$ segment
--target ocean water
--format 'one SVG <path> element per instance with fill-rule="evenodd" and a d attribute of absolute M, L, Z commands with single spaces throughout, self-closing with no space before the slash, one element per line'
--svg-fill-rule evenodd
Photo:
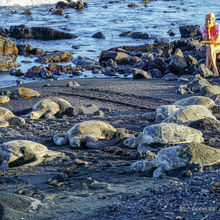
<path fill-rule="evenodd" d="M 119 34 L 128 31 L 148 33 L 150 35 L 156 37 L 169 39 L 169 41 L 180 39 L 179 26 L 184 25 L 202 25 L 204 22 L 205 14 L 210 11 L 216 15 L 217 21 L 220 20 L 220 0 L 202 0 L 198 1 L 192 0 L 163 0 L 149 1 L 149 3 L 141 3 L 141 0 L 122 0 L 118 3 L 112 4 L 108 2 L 111 0 L 86 0 L 89 7 L 82 10 L 69 9 L 65 9 L 65 13 L 71 17 L 69 19 L 64 16 L 55 15 L 48 11 L 50 8 L 55 7 L 56 0 L 24 0 L 20 1 L 12 0 L 0 0 L 0 26 L 6 28 L 10 28 L 10 26 L 24 24 L 29 27 L 37 26 L 48 27 L 58 30 L 76 34 L 78 38 L 67 40 L 47 41 L 27 40 L 23 39 L 15 42 L 20 43 L 28 43 L 33 46 L 46 50 L 60 50 L 72 53 L 74 57 L 81 56 L 86 56 L 98 60 L 101 51 L 113 47 L 125 45 L 136 45 L 153 42 L 152 40 L 140 39 L 135 39 L 127 37 L 120 37 Z M 14 84 L 18 78 L 8 75 L 5 73 L 0 73 L 0 88 Z M 19 56 L 17 61 L 21 64 L 20 69 L 24 72 L 29 68 L 36 64 L 33 59 Z M 99 39 L 91 38 L 93 34 L 100 31 L 105 35 L 106 39 Z M 21 13 L 29 9 L 32 10 L 32 15 L 24 15 Z M 92 73 L 88 71 L 84 73 L 83 77 L 93 77 Z M 127 6 L 133 2 L 140 7 L 132 8 Z M 172 38 L 167 32 L 171 28 L 175 34 Z M 28 65 L 23 63 L 27 60 L 32 60 Z M 23 82 L 31 79 L 22 78 Z"/>

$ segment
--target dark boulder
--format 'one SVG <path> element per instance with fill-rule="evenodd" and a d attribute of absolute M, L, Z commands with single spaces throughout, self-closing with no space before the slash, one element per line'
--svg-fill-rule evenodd
<path fill-rule="evenodd" d="M 200 26 L 196 25 L 183 25 L 185 26 L 180 26 L 179 29 L 182 39 L 183 38 L 197 37 L 202 36 L 200 29 Z"/>
<path fill-rule="evenodd" d="M 101 55 L 100 56 L 99 62 L 102 63 L 110 59 L 114 60 L 117 64 L 125 64 L 129 63 L 130 56 L 126 53 L 118 51 L 102 51 Z"/>
<path fill-rule="evenodd" d="M 17 55 L 18 53 L 18 49 L 16 43 L 14 41 L 10 40 L 7 38 L 6 37 L 0 36 L 0 54 L 6 55 L 9 54 Z"/>
<path fill-rule="evenodd" d="M 98 32 L 92 35 L 93 38 L 101 39 L 105 39 L 105 37 L 103 33 L 102 32 Z"/>
<path fill-rule="evenodd" d="M 67 39 L 76 38 L 77 36 L 73 34 L 69 33 L 62 32 L 60 31 L 45 27 L 33 27 L 29 28 L 24 25 L 21 25 L 17 26 L 11 26 L 9 31 L 10 37 L 13 37 L 17 39 L 27 39 L 46 40 L 52 40 Z"/>

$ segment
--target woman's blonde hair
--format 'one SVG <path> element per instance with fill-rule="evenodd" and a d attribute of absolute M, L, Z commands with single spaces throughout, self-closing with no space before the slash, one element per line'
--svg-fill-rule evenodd
<path fill-rule="evenodd" d="M 209 17 L 213 19 L 214 20 L 215 20 L 215 16 L 214 13 L 210 12 L 206 14 L 206 18 Z"/>

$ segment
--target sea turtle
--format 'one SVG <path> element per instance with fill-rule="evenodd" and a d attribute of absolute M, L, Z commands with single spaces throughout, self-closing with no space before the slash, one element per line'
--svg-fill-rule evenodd
<path fill-rule="evenodd" d="M 13 92 L 12 97 L 16 97 L 27 98 L 39 97 L 40 95 L 41 94 L 37 91 L 29 88 L 20 87 L 18 88 Z"/>
<path fill-rule="evenodd" d="M 48 158 L 52 159 L 58 156 L 64 156 L 64 154 L 62 153 L 57 152 L 53 151 L 47 149 L 47 147 L 41 144 L 32 141 L 24 140 L 14 140 L 12 141 L 6 142 L 0 145 L 0 168 L 4 168 L 20 166 L 34 166 L 42 162 L 45 158 L 50 159 Z"/>
<path fill-rule="evenodd" d="M 76 105 L 74 106 L 64 99 L 56 97 L 49 97 L 38 102 L 33 106 L 32 111 L 27 115 L 32 119 L 38 119 L 42 117 L 53 119 L 58 112 L 60 115 L 65 114 L 69 116 L 73 116 L 79 114 L 92 114 L 98 111 L 99 109 L 96 105 L 92 104 L 84 105 L 85 106 L 81 105 L 82 106 Z"/>
<path fill-rule="evenodd" d="M 15 116 L 11 111 L 6 108 L 2 107 L 0 107 L 0 127 L 7 127 L 9 125 L 20 125 L 25 124 L 25 120 L 23 118 Z"/>
<path fill-rule="evenodd" d="M 203 144 L 197 143 L 186 143 L 180 145 L 174 146 L 160 150 L 157 155 L 155 159 L 151 160 L 144 160 L 135 162 L 131 166 L 131 170 L 136 172 L 140 172 L 149 171 L 155 169 L 153 173 L 153 177 L 157 177 L 166 176 L 168 171 L 180 168 L 186 168 L 198 164 L 202 168 L 203 166 L 214 165 L 220 163 L 220 150 Z"/>
<path fill-rule="evenodd" d="M 162 122 L 162 121 L 175 112 L 181 108 L 181 106 L 175 105 L 160 105 L 162 106 L 158 106 L 155 113 L 155 122 L 158 123 Z"/>
<path fill-rule="evenodd" d="M 177 101 L 172 104 L 175 105 L 183 106 L 194 105 L 200 105 L 204 106 L 209 109 L 211 109 L 214 105 L 215 107 L 215 103 L 211 98 L 202 96 L 193 96 L 185 98 L 184 98 Z"/>
<path fill-rule="evenodd" d="M 84 121 L 80 123 L 78 123 L 68 130 L 65 136 L 66 137 L 60 137 L 56 134 L 53 138 L 54 142 L 57 145 L 63 145 L 69 143 L 72 148 L 79 148 L 83 143 L 88 147 L 90 146 L 88 145 L 93 145 L 93 143 L 99 140 L 109 140 L 115 137 L 117 130 L 107 122 L 95 120 L 91 120 L 87 121 Z"/>
<path fill-rule="evenodd" d="M 41 100 L 34 105 L 31 112 L 29 113 L 29 117 L 32 119 L 38 119 L 42 117 L 43 116 L 46 118 L 55 118 L 54 115 L 58 113 L 63 114 L 61 113 L 65 113 L 67 114 L 73 112 L 73 107 L 69 102 L 64 99 L 56 97 L 50 97 L 42 100 Z"/>
<path fill-rule="evenodd" d="M 1 96 L 0 97 L 0 103 L 6 103 L 10 101 L 10 98 L 7 96 L 3 95 Z"/>
<path fill-rule="evenodd" d="M 139 137 L 129 138 L 124 141 L 124 145 L 131 148 L 136 148 L 140 144 L 145 143 L 152 146 L 171 145 L 194 142 L 203 142 L 204 140 L 202 137 L 202 132 L 200 131 L 184 125 L 180 125 L 175 123 L 162 123 L 158 124 L 150 125 L 146 127 L 145 127 L 142 133 Z"/>
<path fill-rule="evenodd" d="M 194 121 L 205 118 L 211 118 L 216 119 L 214 115 L 210 112 L 211 111 L 204 106 L 200 105 L 188 105 L 190 106 L 185 106 L 175 112 L 168 117 L 164 120 L 162 121 L 165 123 L 173 123 L 184 124 L 188 124 Z"/>

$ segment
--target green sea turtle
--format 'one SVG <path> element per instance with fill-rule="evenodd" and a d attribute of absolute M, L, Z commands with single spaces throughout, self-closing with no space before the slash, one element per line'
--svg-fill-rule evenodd
<path fill-rule="evenodd" d="M 200 105 L 188 105 L 190 106 L 185 106 L 176 111 L 164 120 L 162 121 L 165 123 L 173 123 L 184 124 L 188 124 L 194 121 L 205 118 L 211 118 L 216 119 L 214 115 L 211 112 L 211 111 L 204 106 Z"/>
<path fill-rule="evenodd" d="M 13 92 L 12 96 L 15 97 L 28 98 L 39 97 L 40 95 L 41 94 L 37 91 L 29 88 L 20 87 L 18 88 Z"/>
<path fill-rule="evenodd" d="M 172 104 L 175 105 L 183 106 L 196 105 L 200 105 L 204 106 L 209 109 L 211 109 L 214 105 L 215 107 L 215 103 L 211 98 L 202 96 L 193 96 L 185 98 L 184 98 L 177 101 Z"/>
<path fill-rule="evenodd" d="M 155 122 L 158 123 L 162 122 L 162 121 L 175 112 L 181 108 L 181 106 L 175 105 L 160 105 L 162 106 L 158 106 L 155 113 Z"/>
<path fill-rule="evenodd" d="M 185 143 L 196 142 L 203 142 L 204 140 L 202 137 L 202 132 L 196 129 L 187 126 L 174 123 L 162 123 L 158 124 L 150 125 L 146 127 L 145 127 L 142 133 L 139 137 L 129 138 L 124 141 L 124 145 L 131 148 L 136 148 L 140 144 L 145 143 L 148 145 L 156 146 L 157 145 L 173 145 Z"/>
<path fill-rule="evenodd" d="M 60 137 L 56 134 L 53 138 L 54 142 L 57 145 L 63 145 L 69 143 L 72 148 L 79 148 L 83 143 L 88 147 L 94 143 L 99 140 L 109 140 L 115 137 L 117 130 L 107 122 L 95 120 L 89 120 L 91 121 L 86 121 L 79 123 L 78 123 L 68 130 L 65 136 L 66 137 Z"/>
<path fill-rule="evenodd" d="M 186 168 L 197 164 L 201 167 L 210 165 L 214 165 L 220 163 L 220 150 L 203 144 L 197 143 L 186 143 L 180 145 L 174 146 L 160 150 L 157 155 L 155 159 L 151 160 L 144 160 L 135 162 L 131 166 L 131 170 L 136 172 L 140 172 L 149 171 L 155 169 L 153 173 L 153 177 L 159 177 L 166 176 L 168 171 L 180 168 Z"/>
<path fill-rule="evenodd" d="M 43 116 L 46 118 L 50 119 L 54 119 L 56 114 L 61 114 L 59 115 L 65 114 L 69 116 L 73 116 L 79 114 L 92 114 L 96 112 L 99 110 L 98 106 L 92 104 L 84 105 L 80 105 L 82 106 L 76 105 L 74 106 L 64 99 L 56 97 L 49 97 L 38 102 L 33 106 L 32 110 L 29 114 L 28 116 L 32 119 L 38 119 L 42 117 Z"/>
<path fill-rule="evenodd" d="M 29 117 L 32 119 L 38 119 L 42 117 L 43 116 L 46 118 L 55 118 L 54 114 L 60 113 L 60 114 L 64 113 L 68 114 L 68 111 L 70 114 L 73 113 L 73 107 L 69 102 L 64 99 L 56 97 L 51 97 L 41 100 L 34 105 L 31 112 L 29 113 Z"/>
<path fill-rule="evenodd" d="M 7 103 L 11 100 L 10 99 L 8 96 L 2 95 L 0 97 L 0 103 Z"/>
<path fill-rule="evenodd" d="M 0 168 L 4 169 L 9 167 L 24 166 L 34 166 L 40 163 L 45 159 L 52 159 L 59 156 L 64 156 L 64 154 L 62 153 L 57 152 L 53 151 L 47 149 L 47 147 L 41 144 L 32 141 L 22 140 L 15 140 L 7 142 L 6 142 L 0 145 Z"/>
<path fill-rule="evenodd" d="M 0 127 L 7 127 L 9 125 L 20 125 L 25 124 L 25 120 L 23 118 L 15 116 L 11 111 L 6 108 L 2 107 L 0 107 Z"/>

